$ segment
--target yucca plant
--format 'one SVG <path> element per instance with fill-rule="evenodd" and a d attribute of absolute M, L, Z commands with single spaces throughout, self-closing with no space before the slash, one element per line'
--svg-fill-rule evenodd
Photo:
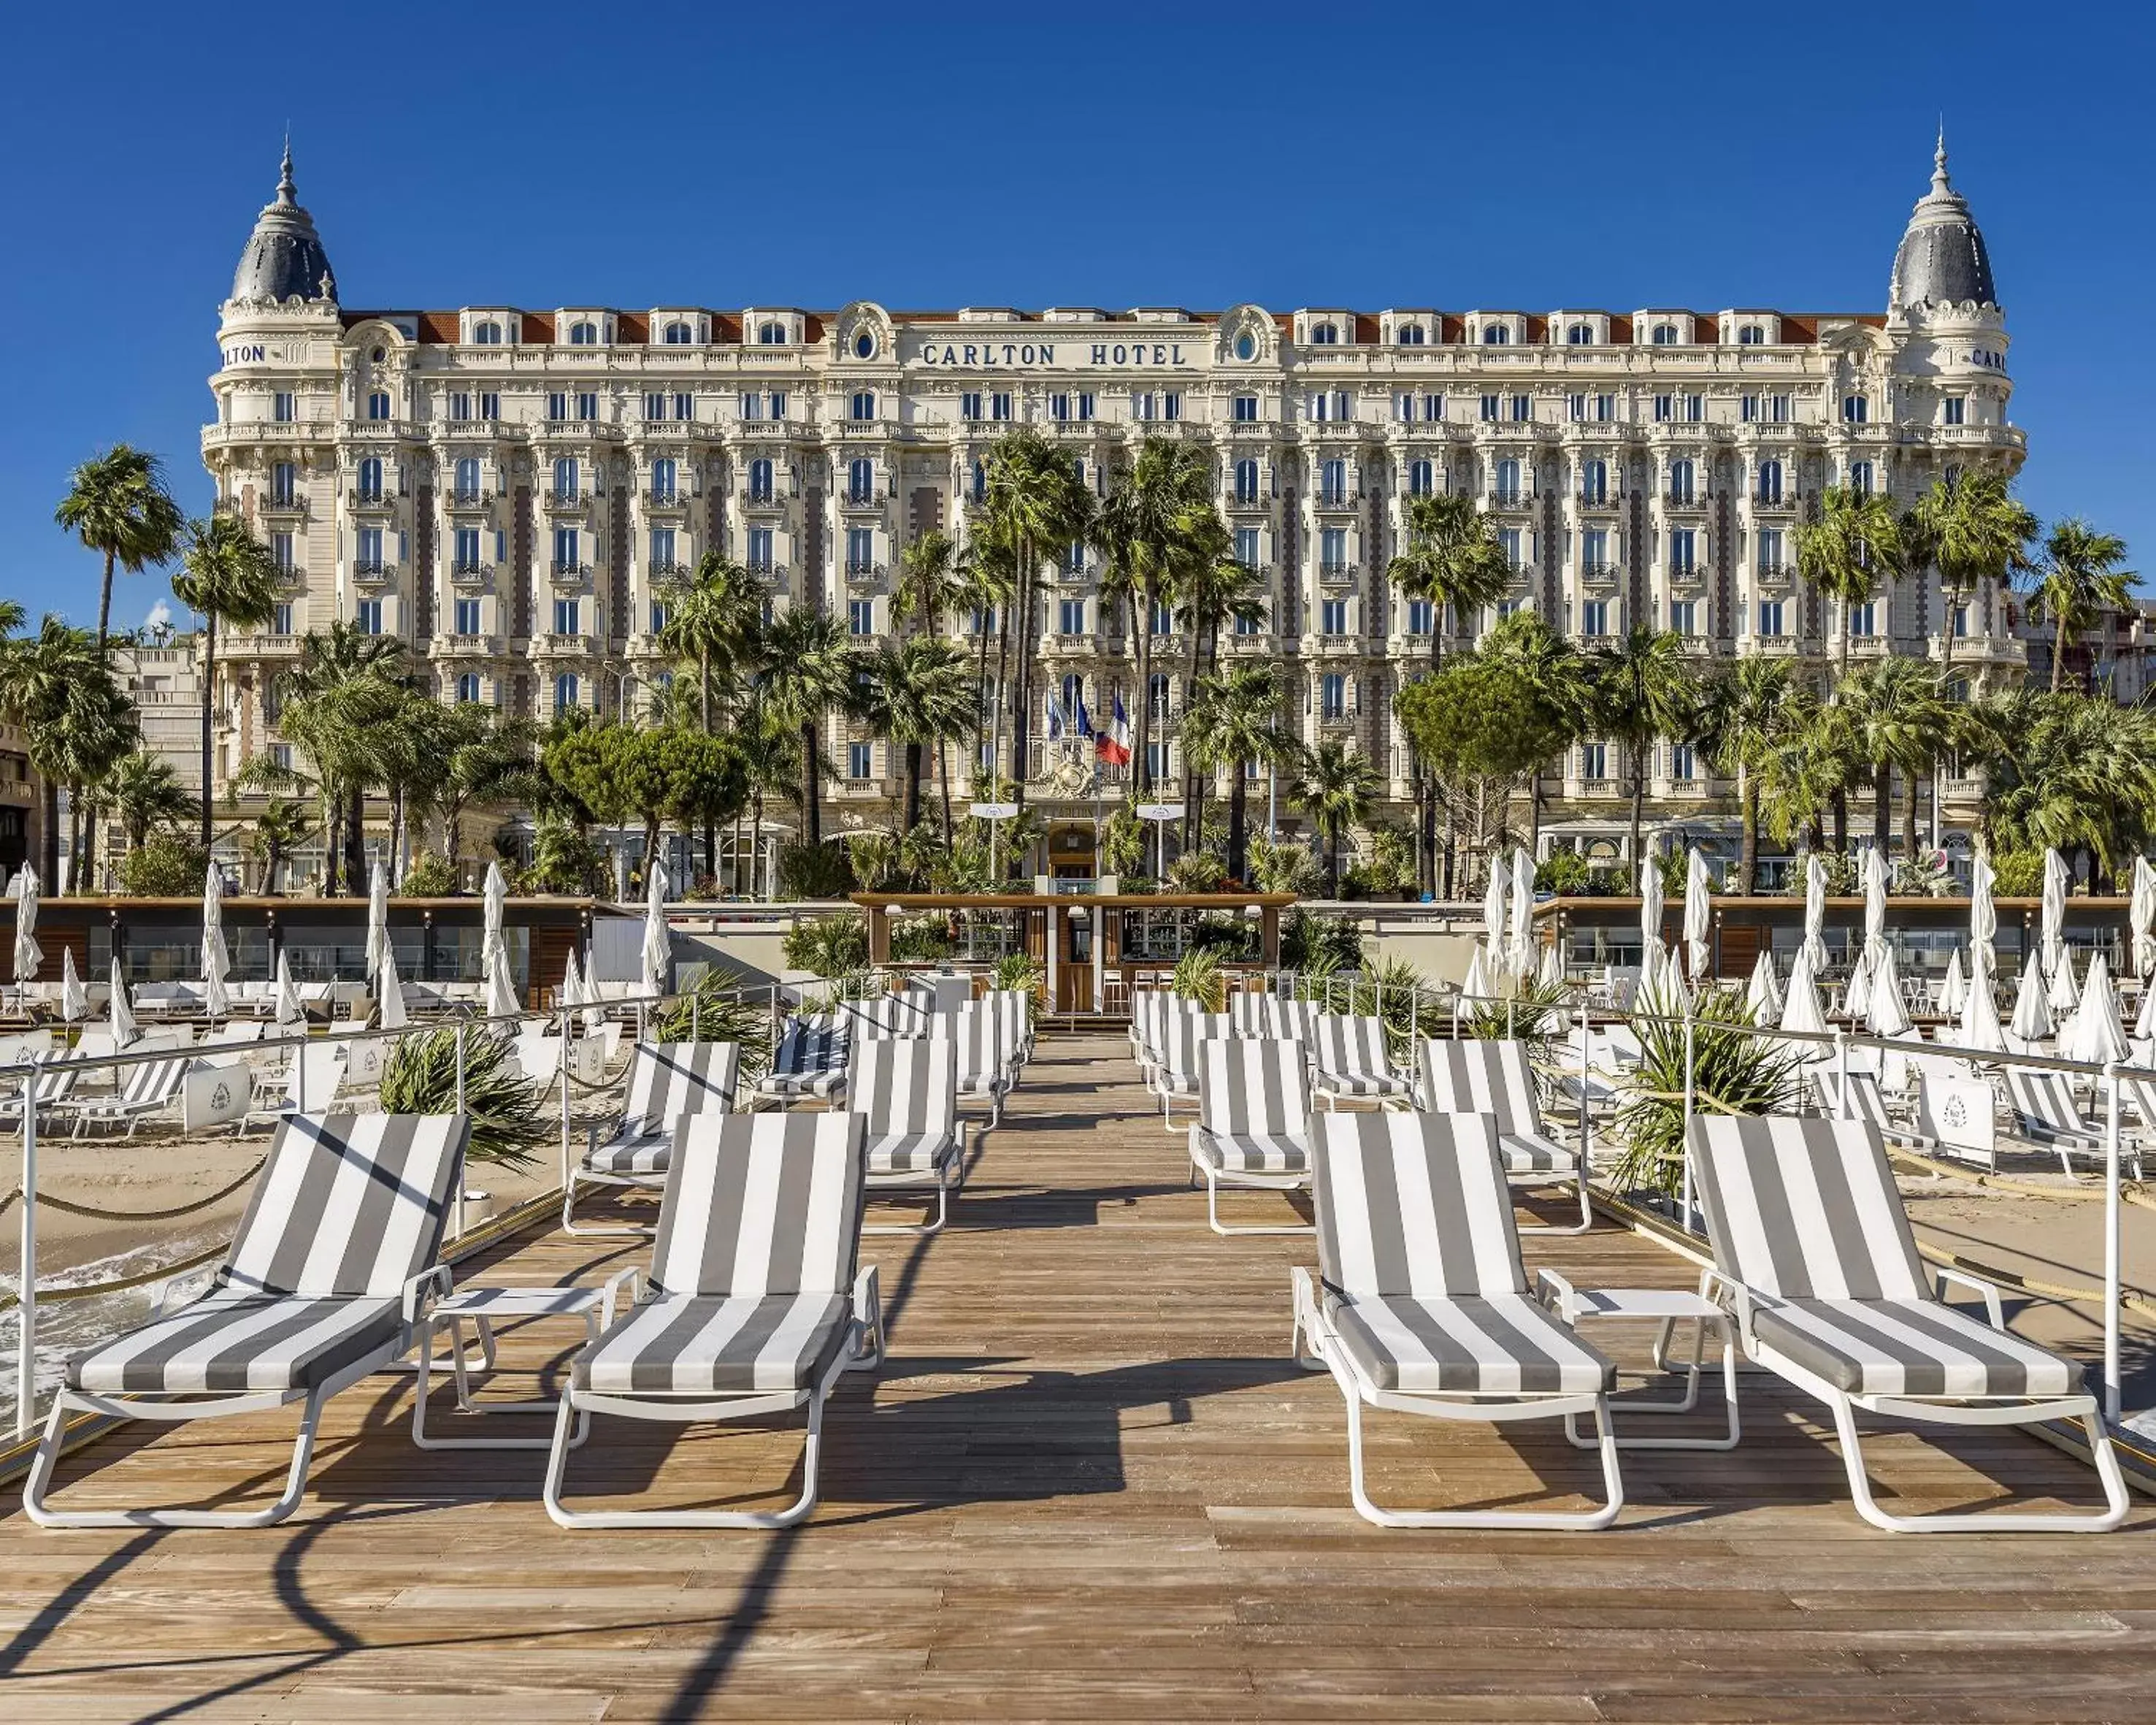
<path fill-rule="evenodd" d="M 650 1032 L 658 1043 L 686 1042 L 698 1038 L 706 1042 L 733 1042 L 739 1047 L 740 1076 L 757 1078 L 767 1069 L 771 1049 L 769 1009 L 766 1000 L 747 991 L 746 981 L 739 973 L 714 965 L 705 971 L 693 991 L 680 995 L 655 1013 Z"/>
<path fill-rule="evenodd" d="M 1176 964 L 1169 989 L 1174 996 L 1195 1003 L 1204 1013 L 1219 1013 L 1226 1010 L 1228 978 L 1217 950 L 1209 947 L 1194 947 L 1186 950 Z"/>
<path fill-rule="evenodd" d="M 556 1127 L 542 1105 L 540 1093 L 524 1075 L 506 1041 L 475 1026 L 465 1031 L 463 1110 L 470 1121 L 468 1160 L 521 1166 L 536 1162 L 539 1146 L 552 1136 Z M 440 1115 L 458 1112 L 457 1030 L 446 1027 L 403 1036 L 384 1065 L 378 1093 L 383 1112 Z"/>
<path fill-rule="evenodd" d="M 1788 1045 L 1738 1029 L 1753 1022 L 1743 990 L 1725 986 L 1705 991 L 1696 1003 L 1692 1030 L 1693 1106 L 1695 1116 L 1768 1115 L 1789 1112 L 1796 1104 L 1803 1054 Z M 1618 1191 L 1648 1191 L 1674 1197 L 1681 1187 L 1684 1152 L 1685 1034 L 1683 1023 L 1658 1017 L 1633 1021 L 1642 1048 L 1640 1063 L 1626 1079 L 1614 1123 L 1624 1154 L 1610 1172 Z"/>
<path fill-rule="evenodd" d="M 1366 964 L 1345 987 L 1337 985 L 1332 990 L 1332 1009 L 1361 1016 L 1376 1016 L 1383 1022 L 1389 1056 L 1398 1062 L 1410 1059 L 1419 1040 L 1438 1035 L 1449 1027 L 1449 1012 L 1440 1007 L 1435 984 L 1406 960 L 1392 957 Z M 1322 986 L 1314 997 L 1325 999 L 1325 991 Z"/>
<path fill-rule="evenodd" d="M 1463 1020 L 1463 1027 L 1473 1037 L 1486 1039 L 1512 1039 L 1524 1043 L 1531 1065 L 1548 1065 L 1553 1046 L 1566 1030 L 1565 1015 L 1570 996 L 1563 986 L 1527 976 L 1514 981 L 1509 1001 L 1481 1002 L 1473 1006 Z"/>
<path fill-rule="evenodd" d="M 998 990 L 1018 990 L 1032 993 L 1036 990 L 1045 973 L 1041 963 L 1029 953 L 1016 952 L 1004 955 L 996 961 L 991 974 L 993 987 Z"/>

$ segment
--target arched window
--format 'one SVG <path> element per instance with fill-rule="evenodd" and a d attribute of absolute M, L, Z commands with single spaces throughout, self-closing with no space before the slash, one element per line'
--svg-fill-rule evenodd
<path fill-rule="evenodd" d="M 473 340 L 476 345 L 500 345 L 503 340 L 503 327 L 499 322 L 492 319 L 485 319 L 475 325 L 473 332 Z"/>
<path fill-rule="evenodd" d="M 588 321 L 579 321 L 571 326 L 568 339 L 571 345 L 583 346 L 598 344 L 598 326 Z"/>
<path fill-rule="evenodd" d="M 676 461 L 670 456 L 654 459 L 651 473 L 651 492 L 654 501 L 666 502 L 674 501 L 676 492 L 678 471 Z"/>
<path fill-rule="evenodd" d="M 1868 422 L 1868 398 L 1861 393 L 1845 397 L 1842 406 L 1842 416 L 1845 422 L 1861 425 Z"/>
<path fill-rule="evenodd" d="M 362 458 L 357 466 L 357 490 L 360 501 L 376 503 L 381 500 L 382 490 L 382 464 L 378 457 Z"/>
<path fill-rule="evenodd" d="M 553 490 L 557 499 L 563 501 L 572 501 L 578 497 L 579 471 L 578 459 L 573 456 L 557 457 L 553 465 Z"/>
<path fill-rule="evenodd" d="M 1763 327 L 1757 325 L 1746 325 L 1740 327 L 1738 333 L 1738 342 L 1740 345 L 1760 345 L 1763 343 L 1764 333 Z"/>
<path fill-rule="evenodd" d="M 1652 344 L 1657 346 L 1675 345 L 1677 341 L 1677 327 L 1672 324 L 1663 323 L 1654 326 L 1650 337 Z"/>
<path fill-rule="evenodd" d="M 1169 677 L 1166 673 L 1156 672 L 1151 675 L 1148 683 L 1148 704 L 1150 717 L 1155 719 L 1164 719 L 1169 716 Z"/>
<path fill-rule="evenodd" d="M 1758 502 L 1768 504 L 1779 504 L 1782 502 L 1783 485 L 1783 465 L 1779 460 L 1769 459 L 1762 462 L 1758 470 Z"/>
<path fill-rule="evenodd" d="M 784 324 L 776 321 L 767 321 L 759 325 L 757 336 L 757 342 L 762 345 L 784 345 L 787 340 L 787 332 Z"/>
<path fill-rule="evenodd" d="M 767 458 L 757 458 L 749 462 L 748 471 L 750 500 L 756 502 L 769 502 L 773 497 L 773 469 L 772 461 Z"/>
<path fill-rule="evenodd" d="M 1508 326 L 1502 323 L 1491 323 L 1484 327 L 1481 332 L 1481 344 L 1496 346 L 1510 344 L 1512 332 Z"/>
<path fill-rule="evenodd" d="M 849 501 L 855 503 L 866 503 L 874 500 L 874 463 L 870 458 L 862 457 L 851 460 L 849 469 Z"/>
<path fill-rule="evenodd" d="M 1433 465 L 1428 459 L 1418 458 L 1409 463 L 1408 471 L 1409 491 L 1410 495 L 1419 497 L 1432 495 L 1433 491 L 1434 472 Z"/>
<path fill-rule="evenodd" d="M 1396 333 L 1397 344 L 1403 346 L 1420 346 L 1425 344 L 1425 330 L 1420 323 L 1409 323 L 1399 327 Z"/>
<path fill-rule="evenodd" d="M 688 322 L 675 320 L 665 326 L 663 334 L 663 342 L 668 345 L 690 345 L 693 341 L 693 329 Z"/>
<path fill-rule="evenodd" d="M 874 392 L 862 391 L 853 394 L 850 404 L 850 417 L 855 421 L 868 421 L 875 419 L 876 397 Z"/>
<path fill-rule="evenodd" d="M 456 497 L 461 501 L 471 501 L 476 499 L 480 489 L 480 462 L 477 457 L 458 457 L 454 468 L 454 488 Z"/>
<path fill-rule="evenodd" d="M 874 332 L 865 328 L 858 332 L 854 340 L 854 353 L 857 358 L 865 360 L 874 358 L 877 350 L 876 340 Z"/>
<path fill-rule="evenodd" d="M 1339 337 L 1337 327 L 1330 322 L 1322 322 L 1312 327 L 1311 332 L 1311 341 L 1313 345 L 1337 345 Z"/>
<path fill-rule="evenodd" d="M 1496 500 L 1502 503 L 1516 503 L 1520 500 L 1521 466 L 1516 459 L 1506 458 L 1496 462 L 1494 471 L 1494 481 Z"/>
<path fill-rule="evenodd" d="M 978 502 L 984 501 L 986 493 L 985 466 L 982 460 L 977 459 L 972 463 L 971 479 L 971 495 L 973 501 Z"/>
<path fill-rule="evenodd" d="M 481 700 L 481 679 L 477 673 L 466 672 L 458 676 L 455 681 L 455 699 L 460 703 L 475 703 Z"/>
<path fill-rule="evenodd" d="M 1874 466 L 1868 461 L 1854 461 L 1850 465 L 1848 476 L 1849 489 L 1861 496 L 1870 496 L 1875 488 Z"/>
<path fill-rule="evenodd" d="M 576 673 L 562 673 L 557 677 L 554 685 L 554 706 L 558 712 L 576 708 L 579 705 L 579 680 Z"/>
<path fill-rule="evenodd" d="M 1583 462 L 1581 468 L 1581 497 L 1583 502 L 1594 505 L 1605 504 L 1607 501 L 1608 470 L 1606 462 L 1599 459 L 1591 459 Z"/>
<path fill-rule="evenodd" d="M 367 418 L 372 421 L 387 421 L 392 418 L 391 397 L 387 391 L 371 392 L 367 398 Z"/>
<path fill-rule="evenodd" d="M 1568 345 L 1593 345 L 1594 334 L 1592 326 L 1583 323 L 1573 323 L 1568 327 L 1566 338 Z"/>
<path fill-rule="evenodd" d="M 1065 723 L 1075 727 L 1084 703 L 1084 680 L 1081 673 L 1066 673 L 1061 679 L 1060 693 Z"/>
<path fill-rule="evenodd" d="M 1235 467 L 1235 491 L 1238 503 L 1254 503 L 1259 499 L 1259 466 L 1255 459 L 1238 459 Z"/>
<path fill-rule="evenodd" d="M 1671 461 L 1669 471 L 1670 501 L 1674 503 L 1689 505 L 1695 500 L 1695 467 L 1691 460 L 1681 458 Z"/>

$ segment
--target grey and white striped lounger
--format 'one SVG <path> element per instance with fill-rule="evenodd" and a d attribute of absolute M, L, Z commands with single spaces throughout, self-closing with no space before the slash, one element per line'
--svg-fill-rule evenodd
<path fill-rule="evenodd" d="M 1877 1073 L 1851 1069 L 1845 1081 L 1831 1062 L 1818 1062 L 1809 1066 L 1822 1115 L 1828 1119 L 1860 1119 L 1876 1128 L 1884 1140 L 1914 1149 L 1936 1149 L 1938 1141 L 1893 1123 Z"/>
<path fill-rule="evenodd" d="M 1316 1002 L 1299 1001 L 1284 994 L 1272 993 L 1264 996 L 1265 1005 L 1260 1034 L 1273 1038 L 1293 1040 L 1308 1044 L 1312 1038 L 1314 1024 L 1321 1012 Z"/>
<path fill-rule="evenodd" d="M 853 1113 L 776 1114 L 694 1115 L 680 1121 L 646 1288 L 617 1319 L 614 1298 L 635 1271 L 619 1272 L 607 1290 L 602 1333 L 572 1359 L 570 1385 L 562 1399 L 542 1494 L 548 1515 L 563 1527 L 781 1527 L 802 1519 L 816 1504 L 822 1416 L 829 1387 L 844 1370 L 877 1364 L 883 1350 L 875 1269 L 856 1271 L 863 1192 L 862 1120 Z M 707 1510 L 571 1511 L 560 1496 L 578 1416 L 594 1413 L 666 1422 L 728 1421 L 805 1406 L 809 1408 L 801 1494 L 779 1512 Z"/>
<path fill-rule="evenodd" d="M 1427 1110 L 1439 1114 L 1475 1113 L 1490 1115 L 1495 1123 L 1498 1151 L 1509 1178 L 1525 1187 L 1573 1185 L 1578 1192 L 1581 1220 L 1575 1225 L 1529 1224 L 1520 1232 L 1580 1233 L 1593 1227 L 1593 1216 L 1587 1180 L 1577 1155 L 1556 1143 L 1543 1128 L 1523 1042 L 1471 1038 L 1424 1040 L 1420 1058 L 1421 1100 Z"/>
<path fill-rule="evenodd" d="M 1017 1072 L 1030 1061 L 1034 1047 L 1034 995 L 1026 989 L 992 989 L 981 1002 L 993 1009 L 1002 1027 L 999 1033 L 1004 1044 L 1010 1052 L 1014 1084 Z"/>
<path fill-rule="evenodd" d="M 1293 1041 L 1240 1037 L 1208 1039 L 1199 1046 L 1199 1120 L 1189 1127 L 1188 1149 L 1194 1176 L 1203 1177 L 1207 1189 L 1209 1226 L 1222 1235 L 1306 1233 L 1308 1225 L 1224 1225 L 1218 1213 L 1220 1185 L 1286 1192 L 1307 1188 L 1311 1166 L 1310 1121 L 1303 1046 Z"/>
<path fill-rule="evenodd" d="M 73 1120 L 76 1137 L 91 1125 L 125 1124 L 131 1137 L 142 1118 L 177 1103 L 185 1076 L 194 1062 L 194 1051 L 187 1043 L 160 1045 L 146 1039 L 131 1051 L 146 1055 L 140 1062 L 123 1068 L 117 1093 L 101 1096 L 71 1096 L 57 1099 L 51 1105 L 56 1115 Z"/>
<path fill-rule="evenodd" d="M 957 1097 L 960 1101 L 986 1103 L 989 1110 L 988 1127 L 999 1124 L 1004 1099 L 1014 1079 L 1014 1054 L 1000 1042 L 1005 1022 L 992 1006 L 969 1005 L 942 1016 L 932 1025 L 930 1040 L 949 1043 L 957 1055 Z"/>
<path fill-rule="evenodd" d="M 1162 1103 L 1164 1129 L 1173 1135 L 1178 1129 L 1171 1116 L 1171 1108 L 1177 1099 L 1196 1103 L 1199 1098 L 1200 1048 L 1206 1041 L 1230 1038 L 1235 1034 L 1229 1014 L 1204 1014 L 1178 1006 L 1165 1022 L 1163 1045 L 1148 1077 L 1148 1086 Z"/>
<path fill-rule="evenodd" d="M 2006 1068 L 2008 1089 L 2018 1131 L 2033 1143 L 2057 1151 L 2065 1172 L 2072 1177 L 2072 1156 L 2101 1158 L 2107 1153 L 2104 1133 L 2082 1119 L 2066 1073 L 2054 1070 L 2010 1066 Z M 2129 1133 L 2123 1137 L 2123 1149 L 2134 1179 L 2142 1177 L 2138 1136 Z"/>
<path fill-rule="evenodd" d="M 1238 1037 L 1260 1038 L 1268 1035 L 1268 1007 L 1272 1000 L 1271 995 L 1245 988 L 1231 993 L 1227 1002 L 1234 1033 Z"/>
<path fill-rule="evenodd" d="M 756 1083 L 752 1094 L 757 1099 L 784 1105 L 808 1098 L 829 1103 L 843 1094 L 853 1038 L 849 1022 L 838 1013 L 790 1017 L 784 1025 L 767 1072 Z"/>
<path fill-rule="evenodd" d="M 1382 1106 L 1393 1103 L 1412 1105 L 1412 1082 L 1391 1070 L 1382 1019 L 1373 1016 L 1357 1017 L 1342 1014 L 1317 1014 L 1311 1021 L 1311 1034 L 1307 1043 L 1314 1097 L 1325 1099 L 1329 1109 L 1337 1109 L 1342 1100 L 1373 1101 Z"/>
<path fill-rule="evenodd" d="M 602 1142 L 593 1125 L 585 1153 L 576 1163 L 564 1165 L 562 1228 L 571 1234 L 649 1234 L 641 1226 L 579 1227 L 573 1223 L 573 1208 L 580 1185 L 656 1189 L 663 1187 L 676 1120 L 685 1115 L 732 1111 L 737 1095 L 740 1049 L 735 1042 L 639 1043 L 634 1048 L 624 1113 L 613 1132 Z"/>
<path fill-rule="evenodd" d="M 447 1285 L 438 1256 L 449 1202 L 461 1173 L 469 1129 L 465 1116 L 331 1114 L 290 1115 L 280 1123 L 233 1243 L 204 1297 L 78 1354 L 69 1362 L 23 1495 L 26 1510 L 40 1526 L 257 1527 L 280 1522 L 299 1503 L 321 1405 L 331 1396 L 406 1352 L 423 1296 Z M 44 1501 L 68 1413 L 84 1411 L 121 1419 L 176 1421 L 264 1412 L 296 1401 L 305 1403 L 283 1494 L 267 1508 L 244 1512 L 190 1509 L 64 1511 Z"/>
<path fill-rule="evenodd" d="M 1331 1371 L 1348 1404 L 1351 1494 L 1358 1512 L 1380 1526 L 1596 1529 L 1611 1523 L 1623 1506 L 1622 1481 L 1605 1399 L 1614 1382 L 1614 1367 L 1528 1294 L 1495 1121 L 1487 1115 L 1386 1112 L 1335 1113 L 1321 1117 L 1313 1182 L 1320 1269 L 1292 1271 L 1295 1348 L 1301 1362 Z M 1607 1500 L 1593 1511 L 1399 1511 L 1377 1506 L 1364 1482 L 1363 1406 L 1452 1419 L 1496 1421 L 1594 1413 Z"/>
<path fill-rule="evenodd" d="M 856 1042 L 847 1085 L 846 1110 L 865 1120 L 864 1164 L 870 1188 L 933 1185 L 937 1197 L 933 1219 L 918 1226 L 874 1225 L 863 1228 L 865 1233 L 934 1234 L 946 1223 L 949 1193 L 963 1184 L 966 1133 L 955 1112 L 959 1056 L 957 1043 L 942 1038 L 880 1038 Z"/>
<path fill-rule="evenodd" d="M 1690 1139 L 1697 1185 L 1705 1209 L 1719 1296 L 1733 1310 L 1746 1356 L 1832 1408 L 1856 1506 L 1865 1520 L 1889 1531 L 2100 1531 L 2117 1526 L 2128 1511 L 2127 1491 L 2081 1366 L 2007 1331 L 1995 1287 L 1957 1269 L 1937 1269 L 1937 1290 L 1929 1285 L 1876 1128 L 1863 1120 L 1709 1116 L 1694 1120 Z M 1858 1409 L 1892 1418 L 1970 1425 L 2026 1424 L 2061 1419 L 2081 1420 L 2102 1481 L 2108 1508 L 2101 1515 L 1943 1513 L 1896 1516 L 1876 1506 L 1867 1479 L 1855 1414 Z M 1949 1283 L 1979 1294 L 1989 1322 L 1982 1322 L 1941 1298 Z"/>

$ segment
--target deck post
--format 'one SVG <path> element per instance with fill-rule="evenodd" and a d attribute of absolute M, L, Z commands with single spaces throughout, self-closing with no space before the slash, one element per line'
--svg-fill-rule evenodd
<path fill-rule="evenodd" d="M 19 1249 L 18 1341 L 16 1380 L 17 1404 L 15 1429 L 18 1439 L 27 1438 L 33 1428 L 34 1413 L 36 1292 L 36 1123 L 37 1059 L 33 1056 L 30 1071 L 23 1082 L 21 1105 L 23 1111 Z"/>
<path fill-rule="evenodd" d="M 2115 1423 L 2121 1418 L 2123 1402 L 2120 1360 L 2122 1295 L 2121 1088 L 2117 1060 L 2106 1062 L 2104 1077 L 2107 1102 L 2105 1141 L 2106 1174 L 2104 1228 L 2103 1336 L 2104 1413 L 2107 1419 Z"/>

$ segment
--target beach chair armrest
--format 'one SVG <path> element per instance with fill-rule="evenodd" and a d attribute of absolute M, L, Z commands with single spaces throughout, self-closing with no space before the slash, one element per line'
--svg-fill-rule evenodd
<path fill-rule="evenodd" d="M 401 1310 L 403 1321 L 408 1325 L 416 1321 L 420 1311 L 423 1299 L 430 1285 L 434 1288 L 437 1297 L 445 1296 L 452 1289 L 451 1267 L 446 1264 L 437 1264 L 417 1274 L 406 1282 L 403 1288 Z"/>
<path fill-rule="evenodd" d="M 630 1303 L 640 1298 L 641 1274 L 638 1266 L 631 1265 L 616 1272 L 604 1283 L 601 1313 L 601 1329 L 609 1329 L 614 1321 L 619 1301 L 620 1291 L 624 1285 L 629 1286 Z"/>
<path fill-rule="evenodd" d="M 1717 1268 L 1710 1266 L 1703 1270 L 1700 1286 L 1702 1297 L 1716 1299 L 1734 1314 L 1741 1336 L 1748 1352 L 1753 1342 L 1753 1295 L 1748 1286 L 1733 1279 Z"/>
<path fill-rule="evenodd" d="M 2005 1330 L 1999 1291 L 1993 1283 L 1965 1271 L 1948 1265 L 1933 1265 L 1938 1295 L 1943 1301 L 1948 1285 L 1958 1285 L 1977 1293 L 1983 1300 L 1988 1321 L 1994 1329 Z"/>
<path fill-rule="evenodd" d="M 1576 1293 L 1573 1284 L 1563 1274 L 1547 1267 L 1539 1267 L 1537 1272 L 1536 1295 L 1543 1304 L 1562 1315 L 1568 1310 Z"/>
<path fill-rule="evenodd" d="M 871 1264 L 861 1268 L 855 1277 L 852 1295 L 853 1314 L 862 1322 L 873 1327 L 879 1319 L 880 1301 L 880 1267 Z"/>

